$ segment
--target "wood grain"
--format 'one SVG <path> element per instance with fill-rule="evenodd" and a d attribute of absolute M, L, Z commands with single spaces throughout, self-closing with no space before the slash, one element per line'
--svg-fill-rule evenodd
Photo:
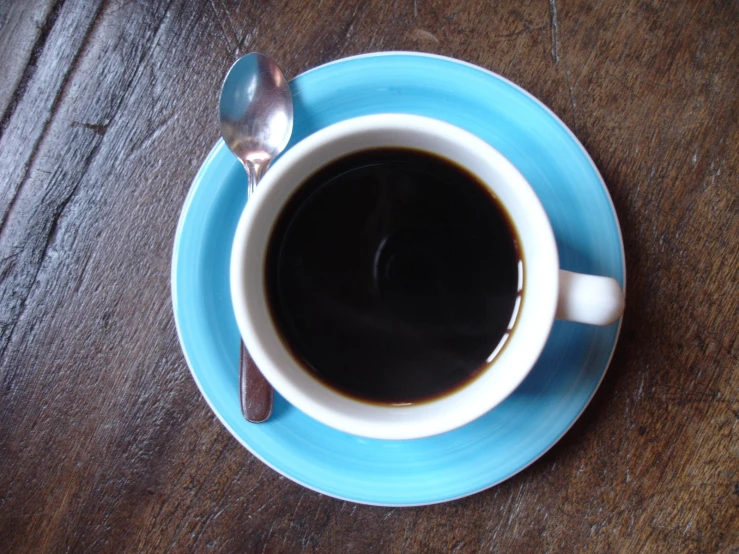
<path fill-rule="evenodd" d="M 210 1 L 39 0 L 1 4 L 0 10 L 0 200 L 0 551 L 12 552 L 739 552 L 739 148 L 738 4 L 733 1 L 666 3 L 639 0 L 600 2 L 554 0 L 448 3 L 424 0 Z M 176 338 L 169 293 L 170 254 L 179 211 L 197 167 L 219 134 L 215 115 L 219 82 L 237 56 L 252 50 L 269 52 L 290 77 L 321 63 L 358 53 L 398 49 L 428 51 L 459 58 L 500 73 L 539 97 L 572 128 L 599 166 L 616 206 L 624 236 L 628 275 L 627 312 L 614 361 L 591 406 L 564 439 L 532 467 L 497 487 L 462 500 L 431 507 L 392 509 L 354 505 L 311 492 L 276 474 L 244 450 L 215 419 L 191 379 Z"/>

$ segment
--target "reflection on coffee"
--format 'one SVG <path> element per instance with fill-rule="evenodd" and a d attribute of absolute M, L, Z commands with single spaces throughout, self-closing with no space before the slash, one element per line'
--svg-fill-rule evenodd
<path fill-rule="evenodd" d="M 316 378 L 343 394 L 367 402 L 386 404 L 414 403 L 443 396 L 469 382 L 488 365 L 513 324 L 522 280 L 518 241 L 509 218 L 497 200 L 477 178 L 450 161 L 425 152 L 400 148 L 382 148 L 351 154 L 325 166 L 299 186 L 278 217 L 269 240 L 265 270 L 267 296 L 271 314 L 285 344 L 300 364 Z"/>

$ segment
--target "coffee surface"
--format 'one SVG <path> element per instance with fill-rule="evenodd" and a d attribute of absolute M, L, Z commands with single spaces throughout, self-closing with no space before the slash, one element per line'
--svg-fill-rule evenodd
<path fill-rule="evenodd" d="M 268 247 L 265 271 L 268 305 L 284 342 L 302 366 L 320 380 L 344 394 L 365 401 L 387 404 L 413 403 L 439 397 L 463 385 L 481 372 L 509 329 L 519 290 L 519 253 L 516 236 L 508 216 L 495 197 L 471 174 L 449 161 L 424 152 L 407 149 L 389 148 L 361 151 L 330 163 L 304 182 L 287 203 L 274 226 Z"/>

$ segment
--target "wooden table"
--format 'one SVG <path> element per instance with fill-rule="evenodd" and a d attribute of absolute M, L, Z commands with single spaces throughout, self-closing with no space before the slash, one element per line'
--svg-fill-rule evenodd
<path fill-rule="evenodd" d="M 0 375 L 0 552 L 666 552 L 737 552 L 739 548 L 739 240 L 739 3 L 552 0 L 490 2 L 394 1 L 155 1 L 17 0 L 0 5 Z M 238 55 L 254 50 L 271 53 L 289 76 L 348 55 L 381 50 L 420 50 L 455 57 L 498 72 L 539 97 L 574 131 L 599 167 L 614 201 L 624 235 L 628 274 L 627 310 L 615 358 L 598 393 L 575 427 L 537 463 L 499 486 L 464 499 L 430 507 L 395 509 L 357 505 L 314 493 L 275 473 L 242 448 L 215 419 L 191 378 L 177 340 L 170 297 L 170 256 L 179 211 L 198 166 L 220 134 L 215 115 L 220 81 Z"/>

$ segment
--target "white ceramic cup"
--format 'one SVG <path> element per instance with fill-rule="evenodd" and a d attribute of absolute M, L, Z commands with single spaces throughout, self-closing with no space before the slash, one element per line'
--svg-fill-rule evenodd
<path fill-rule="evenodd" d="M 556 244 L 549 220 L 536 194 L 521 173 L 500 153 L 481 139 L 448 123 L 420 116 L 400 114 L 378 114 L 347 120 L 325 128 L 306 138 L 284 154 L 265 175 L 242 215 L 236 231 L 231 260 L 231 294 L 238 327 L 249 352 L 268 381 L 292 405 L 319 421 L 342 431 L 366 437 L 385 439 L 414 439 L 438 434 L 460 427 L 488 412 L 511 394 L 527 375 L 540 355 L 556 318 L 602 325 L 612 324 L 621 316 L 624 304 L 623 292 L 615 279 L 560 271 Z M 266 251 L 273 225 L 289 197 L 309 176 L 328 163 L 347 154 L 375 147 L 406 147 L 429 152 L 453 161 L 478 177 L 502 203 L 515 226 L 522 250 L 524 289 L 513 329 L 505 338 L 505 347 L 475 379 L 457 390 L 440 398 L 406 406 L 382 406 L 354 400 L 329 388 L 303 369 L 284 345 L 268 308 L 264 272 Z"/>

